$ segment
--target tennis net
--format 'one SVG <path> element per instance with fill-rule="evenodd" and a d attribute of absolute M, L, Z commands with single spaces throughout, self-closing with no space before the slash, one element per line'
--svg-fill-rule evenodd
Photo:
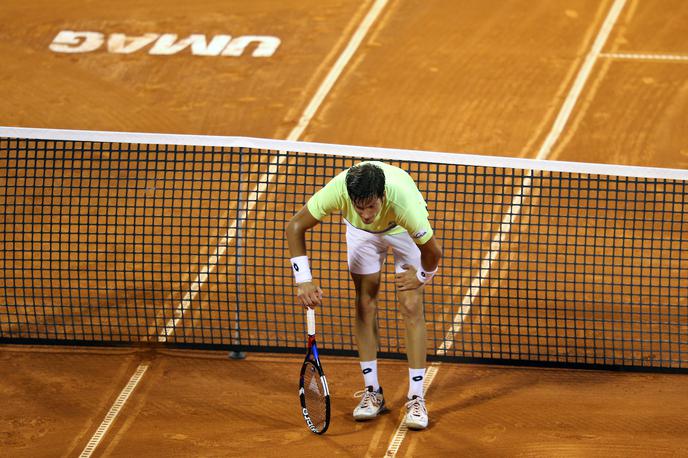
<path fill-rule="evenodd" d="M 681 371 L 688 370 L 688 171 L 505 158 L 228 137 L 210 137 L 0 128 L 0 244 L 0 343 L 55 343 L 97 345 L 155 345 L 252 351 L 303 352 L 305 325 L 301 308 L 296 303 L 284 232 L 286 222 L 329 178 L 362 159 L 380 159 L 408 170 L 426 199 L 435 231 L 444 251 L 439 275 L 424 289 L 430 359 L 497 363 Z M 344 230 L 337 216 L 308 232 L 308 247 L 315 276 L 325 292 L 325 303 L 319 312 L 319 332 L 324 354 L 355 354 L 353 294 L 347 269 Z M 381 356 L 404 357 L 404 328 L 392 285 L 392 263 L 386 264 L 378 311 Z"/>

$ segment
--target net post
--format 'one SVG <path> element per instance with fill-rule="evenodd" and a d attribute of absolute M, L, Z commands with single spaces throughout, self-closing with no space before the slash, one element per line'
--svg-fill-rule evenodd
<path fill-rule="evenodd" d="M 246 352 L 242 351 L 236 351 L 234 350 L 229 352 L 228 357 L 230 359 L 238 360 L 242 360 L 246 358 Z"/>

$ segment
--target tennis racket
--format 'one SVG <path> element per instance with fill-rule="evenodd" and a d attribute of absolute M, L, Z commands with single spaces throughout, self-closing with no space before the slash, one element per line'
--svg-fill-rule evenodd
<path fill-rule="evenodd" d="M 330 395 L 326 379 L 320 361 L 315 336 L 315 311 L 308 307 L 307 314 L 308 350 L 300 372 L 300 384 L 299 393 L 303 416 L 309 429 L 316 434 L 324 434 L 328 428 L 330 420 Z"/>

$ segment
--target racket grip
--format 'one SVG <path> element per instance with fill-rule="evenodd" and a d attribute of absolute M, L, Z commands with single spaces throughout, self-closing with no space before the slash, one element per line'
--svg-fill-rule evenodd
<path fill-rule="evenodd" d="M 307 329 L 308 335 L 315 335 L 315 310 L 311 308 L 307 308 Z"/>

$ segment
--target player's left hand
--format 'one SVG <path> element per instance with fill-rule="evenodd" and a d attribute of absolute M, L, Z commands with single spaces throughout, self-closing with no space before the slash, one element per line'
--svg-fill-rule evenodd
<path fill-rule="evenodd" d="M 405 264 L 401 267 L 406 270 L 403 272 L 395 274 L 395 281 L 397 286 L 397 290 L 404 291 L 417 289 L 423 285 L 423 283 L 419 281 L 416 275 L 417 268 L 407 264 Z"/>

